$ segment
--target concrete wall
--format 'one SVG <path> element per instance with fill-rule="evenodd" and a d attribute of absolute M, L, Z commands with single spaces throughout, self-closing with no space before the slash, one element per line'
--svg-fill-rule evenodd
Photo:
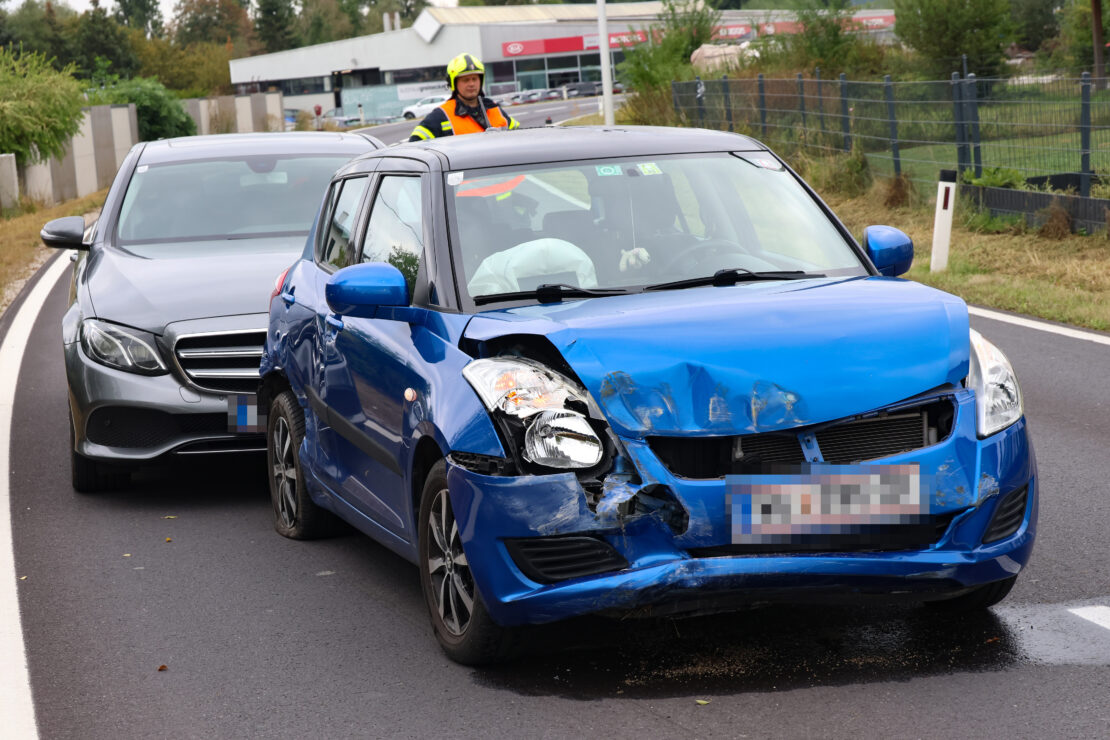
<path fill-rule="evenodd" d="M 49 205 L 87 195 L 109 186 L 118 168 L 129 150 L 139 140 L 135 104 L 94 106 L 86 108 L 77 134 L 72 138 L 61 159 L 55 158 L 23 166 L 17 174 L 19 192 L 38 202 Z M 0 190 L 3 186 L 2 166 L 0 167 Z"/>
<path fill-rule="evenodd" d="M 16 165 L 15 154 L 0 154 L 0 209 L 13 208 L 18 202 L 19 194 L 18 173 Z"/>
<path fill-rule="evenodd" d="M 247 95 L 227 96 L 202 99 L 191 99 L 184 101 L 187 112 L 197 125 L 198 134 L 205 135 L 209 134 L 262 132 L 272 130 L 282 130 L 282 116 L 283 100 L 280 91 Z"/>

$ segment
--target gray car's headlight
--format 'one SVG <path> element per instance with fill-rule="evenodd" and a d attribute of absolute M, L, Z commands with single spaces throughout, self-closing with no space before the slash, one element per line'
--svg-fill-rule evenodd
<path fill-rule="evenodd" d="M 503 415 L 513 428 L 523 428 L 523 438 L 516 440 L 524 460 L 546 467 L 566 469 L 592 468 L 602 460 L 604 445 L 583 412 L 567 407 L 572 404 L 587 408 L 586 392 L 570 379 L 538 363 L 522 359 L 495 358 L 474 360 L 463 369 L 463 374 L 491 413 Z"/>
<path fill-rule="evenodd" d="M 116 369 L 140 374 L 155 375 L 168 372 L 157 351 L 153 335 L 142 331 L 92 319 L 87 319 L 81 323 L 80 341 L 82 348 L 89 357 L 99 363 Z"/>
<path fill-rule="evenodd" d="M 1012 366 L 1004 354 L 975 330 L 970 330 L 971 345 L 970 368 L 967 384 L 975 393 L 978 437 L 986 437 L 1004 429 L 1023 417 L 1023 402 L 1021 392 Z"/>

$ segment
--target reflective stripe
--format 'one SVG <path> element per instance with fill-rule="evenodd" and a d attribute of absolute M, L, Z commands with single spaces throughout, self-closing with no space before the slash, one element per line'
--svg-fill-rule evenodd
<path fill-rule="evenodd" d="M 519 124 L 520 125 L 516 119 L 509 117 L 509 124 L 508 126 L 509 130 L 513 130 L 519 128 Z"/>
<path fill-rule="evenodd" d="M 416 136 L 423 140 L 428 140 L 434 138 L 434 134 L 430 130 L 423 126 L 416 126 L 411 135 Z"/>
<path fill-rule="evenodd" d="M 443 131 L 453 131 L 451 122 L 448 120 L 441 123 L 441 127 Z"/>

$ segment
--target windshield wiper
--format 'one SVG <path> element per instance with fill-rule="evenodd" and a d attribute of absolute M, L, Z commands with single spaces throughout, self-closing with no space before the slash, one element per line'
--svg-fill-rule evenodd
<path fill-rule="evenodd" d="M 679 289 L 706 285 L 721 286 L 730 286 L 741 282 L 760 281 L 771 281 L 826 277 L 826 275 L 817 273 L 808 273 L 804 271 L 766 271 L 756 272 L 741 268 L 729 268 L 716 271 L 712 276 L 705 276 L 645 286 L 644 291 Z"/>
<path fill-rule="evenodd" d="M 563 283 L 540 284 L 536 289 L 523 291 L 482 295 L 474 297 L 475 305 L 482 305 L 494 302 L 534 298 L 541 303 L 553 303 L 561 301 L 564 297 L 595 297 L 628 294 L 626 289 L 590 289 Z"/>

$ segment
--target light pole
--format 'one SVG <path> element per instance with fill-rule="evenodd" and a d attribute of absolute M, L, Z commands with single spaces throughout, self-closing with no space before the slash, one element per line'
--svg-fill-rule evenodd
<path fill-rule="evenodd" d="M 603 89 L 603 112 L 605 125 L 613 126 L 615 122 L 613 109 L 612 76 L 608 29 L 607 24 L 606 5 L 605 0 L 597 0 L 598 16 L 598 33 Z"/>

